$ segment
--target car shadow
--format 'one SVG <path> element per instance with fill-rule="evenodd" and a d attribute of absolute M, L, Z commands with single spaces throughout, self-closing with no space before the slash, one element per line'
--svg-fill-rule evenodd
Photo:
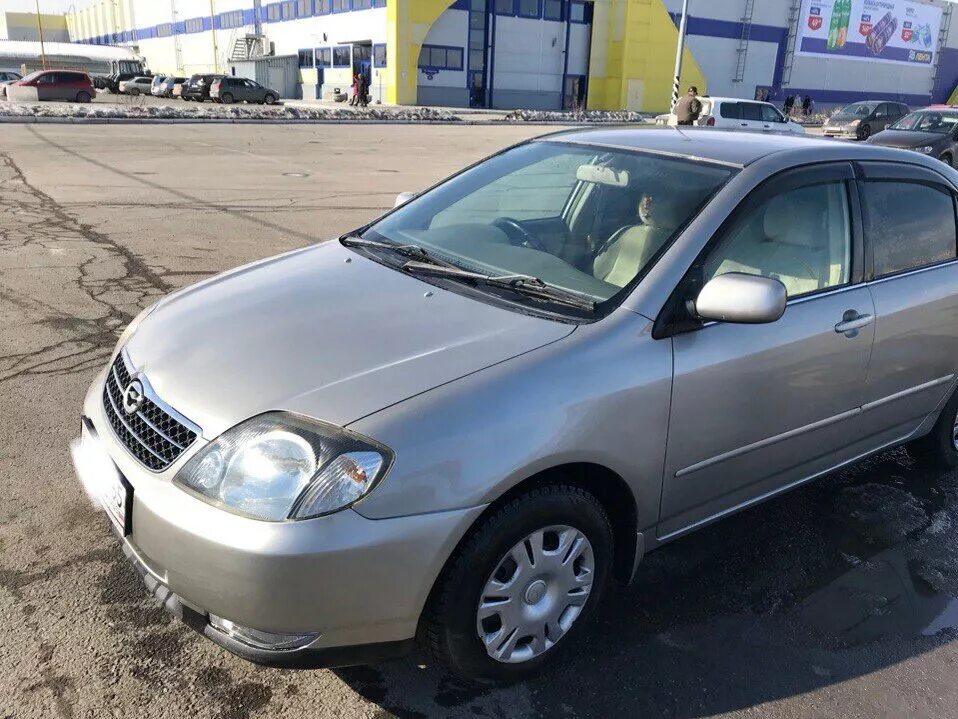
<path fill-rule="evenodd" d="M 592 624 L 556 665 L 530 681 L 510 686 L 469 684 L 409 659 L 376 666 L 335 670 L 339 677 L 360 694 L 396 717 L 467 716 L 643 716 L 701 717 L 751 707 L 852 679 L 927 652 L 958 637 L 958 475 L 926 470 L 898 448 L 685 537 L 645 557 L 634 585 L 608 591 Z"/>

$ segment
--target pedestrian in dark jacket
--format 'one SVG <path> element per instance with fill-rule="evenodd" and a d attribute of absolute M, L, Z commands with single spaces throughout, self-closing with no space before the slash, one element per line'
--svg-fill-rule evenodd
<path fill-rule="evenodd" d="M 803 99 L 802 104 L 803 113 L 806 117 L 810 114 L 812 105 L 812 100 L 809 95 L 805 95 Z"/>
<path fill-rule="evenodd" d="M 794 95 L 790 95 L 786 97 L 783 108 L 785 116 L 789 116 L 790 115 L 794 105 L 795 99 Z"/>
<path fill-rule="evenodd" d="M 687 126 L 694 125 L 695 121 L 699 118 L 702 108 L 702 104 L 697 95 L 697 87 L 690 86 L 686 95 L 678 100 L 673 109 L 673 113 L 676 117 L 678 126 Z"/>
<path fill-rule="evenodd" d="M 364 108 L 368 106 L 368 82 L 365 73 L 360 73 L 357 81 L 358 90 L 359 106 Z"/>

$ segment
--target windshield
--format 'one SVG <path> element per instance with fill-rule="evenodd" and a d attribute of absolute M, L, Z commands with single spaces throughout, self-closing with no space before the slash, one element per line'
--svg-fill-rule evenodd
<path fill-rule="evenodd" d="M 876 105 L 875 103 L 855 103 L 840 109 L 835 115 L 848 115 L 860 117 L 866 117 L 872 113 L 875 109 Z"/>
<path fill-rule="evenodd" d="M 362 238 L 425 248 L 430 254 L 466 270 L 491 275 L 526 275 L 600 303 L 609 300 L 651 265 L 668 243 L 732 174 L 730 169 L 705 163 L 595 147 L 540 141 L 519 146 L 487 160 L 397 210 L 365 231 Z"/>
<path fill-rule="evenodd" d="M 22 78 L 22 82 L 31 82 L 44 75 L 46 71 L 41 70 L 39 71 L 35 71 L 29 74 Z"/>
<path fill-rule="evenodd" d="M 947 134 L 953 130 L 958 122 L 958 112 L 918 111 L 907 115 L 891 127 L 891 129 L 907 131 L 928 132 L 940 134 Z"/>

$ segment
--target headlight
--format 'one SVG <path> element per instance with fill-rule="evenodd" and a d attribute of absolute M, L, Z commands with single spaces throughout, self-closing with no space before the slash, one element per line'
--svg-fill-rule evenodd
<path fill-rule="evenodd" d="M 174 482 L 208 502 L 234 512 L 259 519 L 277 521 L 313 518 L 347 508 L 368 494 L 385 475 L 392 460 L 391 451 L 373 441 L 335 427 L 282 412 L 272 412 L 255 417 L 227 431 L 196 454 L 177 475 Z"/>
<path fill-rule="evenodd" d="M 848 123 L 849 128 L 850 127 L 856 127 L 860 125 L 861 121 L 859 118 Z"/>
<path fill-rule="evenodd" d="M 923 146 L 914 148 L 917 151 L 924 154 L 931 154 L 934 150 L 934 146 Z"/>

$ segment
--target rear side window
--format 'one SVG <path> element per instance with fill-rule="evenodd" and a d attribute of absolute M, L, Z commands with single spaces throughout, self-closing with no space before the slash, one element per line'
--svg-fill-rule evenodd
<path fill-rule="evenodd" d="M 870 181 L 865 184 L 864 200 L 866 237 L 872 249 L 875 277 L 881 277 L 950 260 L 956 258 L 956 221 L 954 200 L 950 192 L 927 185 L 906 182 Z"/>
<path fill-rule="evenodd" d="M 739 103 L 734 103 L 724 102 L 720 104 L 720 114 L 722 118 L 729 119 L 741 119 L 741 111 L 740 113 Z"/>
<path fill-rule="evenodd" d="M 763 106 L 756 103 L 739 103 L 741 112 L 741 119 L 753 121 L 763 121 Z"/>

